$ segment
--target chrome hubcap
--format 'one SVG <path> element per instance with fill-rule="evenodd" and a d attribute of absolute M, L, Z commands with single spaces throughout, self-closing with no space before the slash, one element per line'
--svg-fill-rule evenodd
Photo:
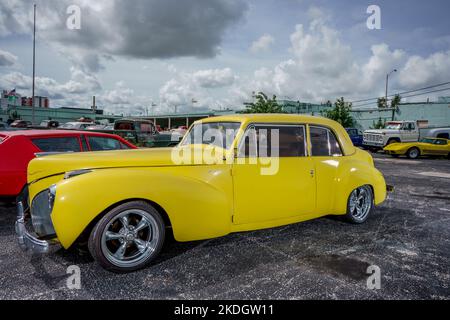
<path fill-rule="evenodd" d="M 410 151 L 410 155 L 412 158 L 416 158 L 418 155 L 418 151 L 415 149 L 414 149 Z"/>
<path fill-rule="evenodd" d="M 120 267 L 134 267 L 147 259 L 155 251 L 159 241 L 160 235 L 156 220 L 150 214 L 145 211 L 136 209 L 132 209 L 120 213 L 113 219 L 103 231 L 101 243 L 102 250 L 106 258 L 113 264 Z"/>
<path fill-rule="evenodd" d="M 349 208 L 350 212 L 355 219 L 360 220 L 365 219 L 369 212 L 372 206 L 372 193 L 370 187 L 366 186 L 363 186 L 356 189 L 351 193 L 349 201 Z"/>

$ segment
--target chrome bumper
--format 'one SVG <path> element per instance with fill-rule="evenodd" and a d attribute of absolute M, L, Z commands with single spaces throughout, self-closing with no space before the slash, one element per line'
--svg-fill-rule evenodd
<path fill-rule="evenodd" d="M 19 245 L 23 251 L 29 250 L 34 253 L 48 253 L 50 245 L 48 241 L 38 239 L 31 234 L 27 232 L 25 224 L 25 217 L 24 208 L 21 200 L 17 205 L 17 219 L 15 224 L 15 228 L 19 244 Z"/>
<path fill-rule="evenodd" d="M 384 147 L 384 143 L 383 142 L 367 141 L 363 141 L 363 146 L 374 147 L 378 147 L 382 148 Z"/>

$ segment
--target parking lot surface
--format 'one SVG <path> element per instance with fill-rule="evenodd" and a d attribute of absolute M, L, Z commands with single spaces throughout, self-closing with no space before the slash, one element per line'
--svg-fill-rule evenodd
<path fill-rule="evenodd" d="M 375 154 L 375 163 L 385 176 L 387 183 L 395 186 L 395 191 L 382 206 L 376 208 L 364 225 L 352 225 L 330 217 L 272 229 L 230 235 L 222 238 L 188 243 L 178 243 L 169 238 L 159 259 L 146 269 L 131 274 L 119 275 L 105 271 L 95 264 L 86 252 L 58 250 L 47 256 L 32 255 L 19 249 L 14 232 L 15 208 L 0 207 L 0 299 L 381 299 L 450 299 L 450 161 L 443 159 L 423 159 L 417 160 L 395 159 Z M 66 270 L 69 265 L 78 265 L 81 271 L 81 289 L 68 289 L 66 283 L 68 276 Z M 372 265 L 379 266 L 381 274 L 381 289 L 375 290 L 367 288 L 367 268 Z"/>

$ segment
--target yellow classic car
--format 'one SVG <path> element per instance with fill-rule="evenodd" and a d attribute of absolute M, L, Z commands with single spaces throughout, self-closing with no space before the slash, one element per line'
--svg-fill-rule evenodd
<path fill-rule="evenodd" d="M 397 157 L 401 155 L 405 155 L 411 159 L 415 159 L 421 156 L 445 156 L 450 159 L 450 140 L 442 138 L 431 138 L 424 138 L 417 142 L 403 143 L 394 143 L 389 145 L 384 148 L 384 151 L 388 154 L 394 157 Z"/>
<path fill-rule="evenodd" d="M 34 159 L 28 166 L 28 202 L 19 203 L 16 230 L 20 246 L 38 252 L 48 252 L 50 245 L 56 243 L 66 248 L 81 242 L 87 242 L 90 253 L 102 267 L 115 272 L 128 272 L 142 268 L 149 264 L 160 252 L 166 233 L 171 232 L 177 241 L 190 241 L 218 237 L 233 233 L 280 226 L 329 215 L 342 215 L 350 222 L 358 224 L 366 220 L 374 206 L 385 201 L 387 189 L 383 175 L 375 168 L 371 154 L 354 147 L 345 129 L 334 121 L 319 117 L 276 114 L 247 114 L 207 118 L 194 123 L 177 147 L 53 155 Z M 31 219 L 31 226 L 27 228 L 27 219 Z"/>

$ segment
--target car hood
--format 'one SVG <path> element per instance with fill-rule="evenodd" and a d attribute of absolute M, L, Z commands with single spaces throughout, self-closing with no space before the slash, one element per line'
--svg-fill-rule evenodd
<path fill-rule="evenodd" d="M 422 145 L 421 143 L 413 142 L 411 143 L 393 143 L 385 147 L 384 150 L 397 150 L 408 149 L 414 146 L 416 146 L 417 147 Z"/>
<path fill-rule="evenodd" d="M 381 129 L 375 130 L 375 129 L 373 130 L 365 130 L 364 133 L 375 134 L 389 134 L 398 133 L 399 131 L 400 130 L 386 129 Z"/>
<path fill-rule="evenodd" d="M 57 175 L 76 170 L 87 169 L 121 168 L 128 167 L 154 167 L 171 166 L 212 164 L 211 160 L 205 162 L 202 156 L 194 162 L 189 160 L 194 157 L 185 158 L 189 151 L 193 154 L 208 154 L 205 152 L 208 146 L 196 145 L 198 146 L 192 146 L 172 148 L 158 148 L 94 152 L 68 153 L 41 157 L 33 159 L 28 166 L 28 183 L 47 177 Z M 214 150 L 215 159 L 222 159 L 226 151 L 220 148 L 215 148 L 209 147 L 208 151 Z"/>

